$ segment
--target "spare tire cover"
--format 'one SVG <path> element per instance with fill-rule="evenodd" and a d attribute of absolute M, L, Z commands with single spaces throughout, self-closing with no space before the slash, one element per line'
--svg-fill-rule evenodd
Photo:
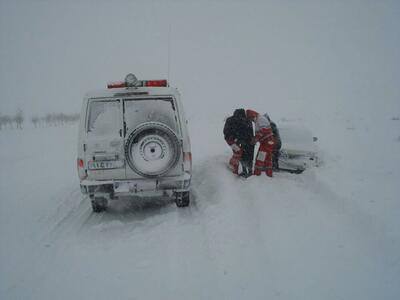
<path fill-rule="evenodd" d="M 130 134 L 125 145 L 125 153 L 128 164 L 131 169 L 138 174 L 145 177 L 156 177 L 165 174 L 175 166 L 179 160 L 181 149 L 179 140 L 174 131 L 164 124 L 157 122 L 146 122 L 135 128 Z"/>

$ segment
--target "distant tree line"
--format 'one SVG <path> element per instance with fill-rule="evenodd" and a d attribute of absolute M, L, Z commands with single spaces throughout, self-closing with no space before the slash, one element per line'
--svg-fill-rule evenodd
<path fill-rule="evenodd" d="M 61 126 L 79 121 L 80 115 L 79 113 L 70 114 L 58 113 L 49 113 L 43 116 L 32 116 L 31 121 L 33 123 L 34 127 L 45 126 Z"/>
<path fill-rule="evenodd" d="M 48 113 L 41 116 L 36 115 L 31 117 L 31 121 L 35 128 L 37 127 L 58 126 L 62 126 L 68 124 L 76 123 L 79 119 L 80 115 L 79 113 L 68 114 L 62 113 Z M 11 129 L 22 129 L 24 124 L 25 119 L 23 111 L 19 108 L 14 115 L 4 115 L 0 113 L 0 130 L 8 128 Z"/>
<path fill-rule="evenodd" d="M 18 109 L 16 113 L 13 115 L 4 115 L 0 113 L 0 130 L 4 128 L 13 128 L 22 129 L 22 128 L 24 121 L 25 120 L 23 111 L 20 109 Z"/>

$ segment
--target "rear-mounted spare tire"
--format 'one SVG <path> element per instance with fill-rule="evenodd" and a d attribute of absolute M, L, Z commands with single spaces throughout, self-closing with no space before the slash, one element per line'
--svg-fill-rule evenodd
<path fill-rule="evenodd" d="M 174 131 L 163 123 L 155 122 L 146 122 L 135 128 L 130 134 L 125 145 L 125 153 L 128 164 L 131 169 L 138 174 L 145 177 L 157 177 L 163 175 L 175 167 L 180 158 L 181 148 L 179 140 Z"/>

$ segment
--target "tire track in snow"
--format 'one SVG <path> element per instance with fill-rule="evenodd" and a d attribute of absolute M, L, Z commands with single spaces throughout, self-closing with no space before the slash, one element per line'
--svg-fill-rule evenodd
<path fill-rule="evenodd" d="M 91 209 L 85 198 L 80 195 L 80 191 L 78 190 L 79 194 L 78 196 L 76 191 L 73 191 L 66 197 L 63 199 L 67 202 L 72 201 L 65 199 L 69 197 L 74 197 L 74 205 L 67 209 L 63 203 L 57 208 L 57 212 L 52 217 L 56 219 L 54 220 L 49 219 L 52 223 L 51 229 L 47 232 L 45 238 L 50 242 L 58 240 L 56 239 L 64 238 L 72 230 L 88 220 L 91 216 Z"/>
<path fill-rule="evenodd" d="M 170 245 L 170 252 L 172 256 L 173 265 L 180 266 L 174 270 L 182 281 L 191 276 L 195 276 L 200 281 L 190 282 L 191 286 L 184 290 L 185 296 L 191 298 L 196 294 L 197 299 L 224 299 L 223 290 L 220 277 L 224 275 L 219 265 L 218 258 L 215 254 L 213 235 L 214 230 L 210 225 L 210 219 L 216 216 L 212 213 L 217 207 L 220 183 L 219 179 L 215 172 L 215 165 L 216 159 L 212 157 L 207 160 L 195 165 L 193 169 L 192 194 L 191 206 L 176 211 L 176 225 L 178 229 L 173 241 Z M 174 284 L 179 287 L 179 281 L 175 276 Z M 173 255 L 179 253 L 185 256 Z M 206 278 L 203 274 L 207 274 Z"/>
<path fill-rule="evenodd" d="M 264 286 L 265 288 L 264 296 L 273 297 L 279 294 L 275 289 L 275 279 L 271 262 L 271 253 L 267 246 L 264 227 L 267 220 L 263 214 L 266 204 L 264 201 L 258 201 L 261 195 L 259 193 L 259 186 L 263 184 L 264 180 L 269 180 L 261 177 L 252 177 L 245 180 L 234 175 L 228 169 L 221 167 L 219 176 L 224 178 L 223 189 L 222 193 L 224 194 L 223 211 L 225 215 L 221 223 L 222 229 L 219 236 L 226 240 L 217 246 L 225 252 L 231 252 L 231 257 L 227 259 L 221 256 L 222 267 L 227 275 L 224 279 L 224 285 L 231 286 L 233 291 L 236 284 L 238 288 L 234 294 L 226 293 L 226 298 L 247 298 L 254 297 L 252 291 Z M 229 157 L 220 157 L 218 164 L 222 166 L 226 165 Z M 246 262 L 243 266 L 240 262 Z"/>
<path fill-rule="evenodd" d="M 268 250 L 265 246 L 263 234 L 260 230 L 261 221 L 258 212 L 257 204 L 252 203 L 257 196 L 246 199 L 242 194 L 251 190 L 247 186 L 247 182 L 233 176 L 226 166 L 228 159 L 227 155 L 218 155 L 207 159 L 194 167 L 193 185 L 196 195 L 196 209 L 187 214 L 185 211 L 178 211 L 180 221 L 185 222 L 187 217 L 195 211 L 196 226 L 194 239 L 201 241 L 201 247 L 197 247 L 195 251 L 197 257 L 202 257 L 202 264 L 210 278 L 207 282 L 210 293 L 207 298 L 220 299 L 229 299 L 236 298 L 241 299 L 252 296 L 252 289 L 262 286 L 270 286 L 270 290 L 264 293 L 271 296 L 279 295 L 279 291 L 273 289 L 275 280 L 272 273 L 259 274 L 259 266 L 261 265 L 268 269 L 270 265 Z M 243 270 L 243 260 L 249 262 Z M 174 241 L 177 249 L 180 242 Z"/>

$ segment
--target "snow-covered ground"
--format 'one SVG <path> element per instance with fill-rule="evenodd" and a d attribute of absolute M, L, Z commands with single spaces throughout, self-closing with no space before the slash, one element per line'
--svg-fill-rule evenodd
<path fill-rule="evenodd" d="M 4 129 L 0 131 L 0 299 L 256 299 L 353 300 L 400 299 L 400 1 L 396 0 L 298 1 L 271 0 L 265 1 L 174 1 L 56 1 L 0 1 L 0 115 L 14 115 L 19 107 L 25 114 L 24 130 Z M 192 203 L 188 208 L 178 209 L 172 201 L 117 201 L 103 214 L 92 214 L 89 202 L 81 197 L 76 169 L 77 126 L 29 128 L 30 118 L 52 112 L 79 113 L 83 94 L 89 90 L 103 88 L 107 82 L 122 80 L 130 71 L 140 79 L 167 79 L 180 90 L 189 122 L 194 163 Z M 234 177 L 225 167 L 231 153 L 222 137 L 224 118 L 240 107 L 266 112 L 280 125 L 308 127 L 318 139 L 322 164 L 299 175 L 280 173 L 271 179 L 265 176 L 243 180 Z"/>
<path fill-rule="evenodd" d="M 225 165 L 230 155 L 221 135 L 223 120 L 211 114 L 206 127 L 200 119 L 191 118 L 192 145 L 194 154 L 193 200 L 190 208 L 178 209 L 172 201 L 120 201 L 112 203 L 108 212 L 93 215 L 89 202 L 80 196 L 76 171 L 76 126 L 15 130 L 3 130 L 0 134 L 0 299 L 364 299 L 399 299 L 400 293 L 400 179 L 400 121 L 391 119 L 394 115 L 379 115 L 374 118 L 347 118 L 343 115 L 324 113 L 305 119 L 277 119 L 278 125 L 306 125 L 319 136 L 322 164 L 299 175 L 279 173 L 272 179 L 263 176 L 240 180 L 229 173 Z"/>

